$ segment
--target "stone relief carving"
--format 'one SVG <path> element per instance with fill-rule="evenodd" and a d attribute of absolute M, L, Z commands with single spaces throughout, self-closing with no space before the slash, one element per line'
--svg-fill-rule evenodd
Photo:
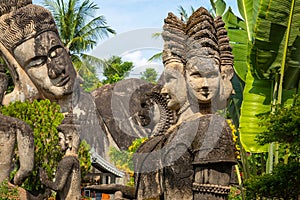
<path fill-rule="evenodd" d="M 125 133 L 119 134 L 113 132 L 113 128 L 108 126 L 98 110 L 94 97 L 90 94 L 83 91 L 80 86 L 77 74 L 73 66 L 67 49 L 64 48 L 60 39 L 51 13 L 43 7 L 31 4 L 31 1 L 1 1 L 0 4 L 1 15 L 0 20 L 0 30 L 2 34 L 0 36 L 0 51 L 8 66 L 14 80 L 15 90 L 11 93 L 4 96 L 3 105 L 18 100 L 48 99 L 57 102 L 61 107 L 63 113 L 73 112 L 79 119 L 78 131 L 82 139 L 84 139 L 96 150 L 98 154 L 108 159 L 109 146 L 115 146 L 123 149 L 129 146 L 129 142 L 123 145 Z M 130 140 L 124 141 L 132 141 L 139 136 L 133 134 Z"/>

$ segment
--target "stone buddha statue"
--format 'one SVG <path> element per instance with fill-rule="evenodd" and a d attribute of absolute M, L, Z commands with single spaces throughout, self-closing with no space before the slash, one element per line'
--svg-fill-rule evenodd
<path fill-rule="evenodd" d="M 97 153 L 103 157 L 108 158 L 108 154 L 109 146 L 117 146 L 115 139 L 110 134 L 102 118 L 99 114 L 93 98 L 90 94 L 83 91 L 79 84 L 80 80 L 74 68 L 68 51 L 63 45 L 61 41 L 53 18 L 50 11 L 40 6 L 32 4 L 30 0 L 14 0 L 10 1 L 0 1 L 0 51 L 7 64 L 13 78 L 15 87 L 13 92 L 4 96 L 3 104 L 9 104 L 9 102 L 39 99 L 47 99 L 60 105 L 62 113 L 66 113 L 71 112 L 77 116 L 79 120 L 78 132 L 83 140 L 84 139 L 89 143 L 91 147 L 96 149 Z"/>
<path fill-rule="evenodd" d="M 67 115 L 60 126 L 57 128 L 59 132 L 59 145 L 61 146 L 61 150 L 64 152 L 64 156 L 58 164 L 56 172 L 54 181 L 48 179 L 46 173 L 42 170 L 40 170 L 40 175 L 41 181 L 46 187 L 51 189 L 57 192 L 56 200 L 77 200 L 81 199 L 81 187 L 80 189 L 81 181 L 80 164 L 78 158 L 78 149 L 80 145 L 80 137 L 77 131 L 76 125 L 77 127 L 78 125 L 73 115 Z"/>
<path fill-rule="evenodd" d="M 107 99 L 101 98 L 104 90 L 94 91 L 94 96 L 82 90 L 80 86 L 80 79 L 74 68 L 68 51 L 63 45 L 61 41 L 53 18 L 50 12 L 46 9 L 40 6 L 32 4 L 30 0 L 4 0 L 0 2 L 0 52 L 7 64 L 13 78 L 15 87 L 13 92 L 4 96 L 3 104 L 8 105 L 10 102 L 39 99 L 48 99 L 59 104 L 64 114 L 71 112 L 77 116 L 80 124 L 78 131 L 82 139 L 86 140 L 97 153 L 107 159 L 110 145 L 122 149 L 127 149 L 131 144 L 133 140 L 144 134 L 137 134 L 140 126 L 129 127 L 125 130 L 136 130 L 135 132 L 125 131 L 122 126 L 134 126 L 129 123 L 129 117 L 123 114 L 121 105 L 116 112 L 120 119 L 113 119 L 121 123 L 112 123 L 110 108 L 116 110 L 115 102 L 112 98 Z M 117 92 L 114 91 L 112 96 L 121 100 L 126 99 L 122 96 L 125 91 Z M 123 89 L 131 89 L 132 84 L 127 82 Z"/>
<path fill-rule="evenodd" d="M 162 34 L 165 42 L 163 54 L 163 60 L 165 68 L 164 75 L 165 82 L 161 93 L 167 96 L 167 104 L 169 108 L 175 110 L 177 114 L 177 121 L 165 133 L 151 138 L 142 145 L 135 156 L 136 178 L 136 199 L 227 199 L 232 168 L 235 163 L 234 152 L 230 129 L 224 118 L 216 114 L 217 110 L 225 107 L 227 101 L 232 91 L 231 80 L 233 73 L 233 57 L 224 25 L 220 17 L 213 19 L 206 9 L 201 7 L 193 13 L 186 24 L 170 13 L 165 20 L 164 30 Z"/>

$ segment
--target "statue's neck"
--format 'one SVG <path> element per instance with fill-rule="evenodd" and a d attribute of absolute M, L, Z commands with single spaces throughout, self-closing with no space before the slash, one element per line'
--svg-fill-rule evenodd
<path fill-rule="evenodd" d="M 80 99 L 80 86 L 78 85 L 77 84 L 74 88 L 73 93 L 69 95 L 65 96 L 65 97 L 58 100 L 58 104 L 59 104 L 61 108 L 61 112 L 63 113 L 67 113 L 71 111 L 78 103 Z"/>
<path fill-rule="evenodd" d="M 213 113 L 211 103 L 208 103 L 206 104 L 201 103 L 197 106 L 199 106 L 199 112 L 204 115 L 208 114 L 212 114 Z"/>
<path fill-rule="evenodd" d="M 210 103 L 208 104 L 204 104 L 194 103 L 190 101 L 186 101 L 184 104 L 177 113 L 177 123 L 180 123 L 187 120 L 192 116 L 195 114 L 198 114 L 202 115 L 211 114 L 213 113 L 212 108 Z"/>
<path fill-rule="evenodd" d="M 65 154 L 64 157 L 69 156 L 79 157 L 78 156 L 77 151 L 72 149 L 68 149 Z"/>

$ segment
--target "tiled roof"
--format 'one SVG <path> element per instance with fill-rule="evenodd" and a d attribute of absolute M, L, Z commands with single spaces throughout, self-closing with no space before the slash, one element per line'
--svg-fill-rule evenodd
<path fill-rule="evenodd" d="M 125 174 L 125 173 L 119 170 L 113 165 L 107 161 L 98 154 L 96 152 L 93 148 L 90 151 L 92 161 L 92 165 L 97 168 L 99 167 L 100 169 L 98 170 L 102 171 L 104 171 L 103 170 L 111 173 L 119 177 L 123 177 Z"/>

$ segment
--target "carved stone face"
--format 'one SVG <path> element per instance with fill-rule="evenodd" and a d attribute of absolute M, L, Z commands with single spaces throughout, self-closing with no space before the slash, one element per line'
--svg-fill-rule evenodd
<path fill-rule="evenodd" d="M 220 94 L 221 81 L 221 77 L 219 69 L 219 64 L 218 60 L 212 58 L 202 57 L 198 57 L 192 59 L 187 62 L 186 69 L 186 78 L 187 82 L 191 89 L 191 93 L 197 98 L 199 103 L 210 103 L 216 99 Z"/>
<path fill-rule="evenodd" d="M 65 151 L 67 149 L 65 136 L 63 136 L 65 135 L 61 132 L 58 133 L 59 140 L 59 144 L 61 147 L 62 151 Z"/>
<path fill-rule="evenodd" d="M 179 110 L 184 103 L 186 102 L 187 98 L 186 82 L 184 76 L 178 71 L 168 67 L 166 67 L 164 73 L 165 84 L 164 85 L 161 91 L 161 93 L 167 97 L 167 105 L 169 109 L 174 110 Z"/>
<path fill-rule="evenodd" d="M 67 51 L 65 49 L 56 33 L 50 31 L 42 33 L 35 38 L 30 39 L 24 42 L 17 46 L 14 50 L 14 55 L 16 59 L 23 68 L 30 78 L 35 85 L 45 98 L 54 99 L 60 98 L 64 96 L 72 93 L 75 81 L 76 76 L 76 72 L 73 66 L 70 58 Z"/>
<path fill-rule="evenodd" d="M 65 136 L 66 141 L 66 145 L 69 150 L 73 150 L 74 152 L 72 153 L 77 153 L 78 147 L 79 149 L 80 141 L 80 137 L 75 130 L 68 130 L 70 131 L 66 131 Z"/>

